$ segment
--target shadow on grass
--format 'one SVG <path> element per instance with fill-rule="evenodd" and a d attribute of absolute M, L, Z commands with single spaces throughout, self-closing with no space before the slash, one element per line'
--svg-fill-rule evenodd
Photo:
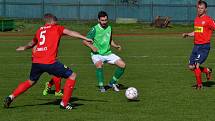
<path fill-rule="evenodd" d="M 129 103 L 136 102 L 140 102 L 140 100 L 139 99 L 135 99 L 133 100 L 128 100 Z"/>
<path fill-rule="evenodd" d="M 215 85 L 215 82 L 213 81 L 204 81 L 206 82 L 202 82 L 203 87 L 213 87 L 211 86 Z M 196 84 L 195 84 L 193 85 L 192 86 L 192 87 L 196 87 Z"/>
<path fill-rule="evenodd" d="M 124 90 L 128 88 L 128 87 L 122 84 L 118 84 L 118 86 L 117 86 L 120 90 Z M 105 90 L 107 90 L 111 89 L 111 87 L 107 85 L 104 86 Z"/>
<path fill-rule="evenodd" d="M 35 99 L 38 100 L 47 100 L 50 102 L 35 104 L 30 104 L 19 106 L 10 107 L 8 108 L 12 108 L 27 107 L 35 106 L 46 105 L 59 105 L 61 101 L 61 99 L 49 100 L 51 99 Z M 77 103 L 73 103 L 73 102 L 78 100 L 78 98 L 74 97 L 74 101 L 73 99 L 69 101 L 71 102 L 69 103 L 73 104 L 71 105 L 75 107 L 78 106 L 76 107 L 81 106 L 85 104 Z"/>
<path fill-rule="evenodd" d="M 70 103 L 71 101 L 72 103 L 76 101 L 81 101 L 94 102 L 109 102 L 105 100 L 97 100 L 87 99 L 83 99 L 75 97 L 73 97 L 70 99 Z M 49 99 L 36 99 L 39 100 L 51 100 Z M 60 104 L 61 99 L 56 99 L 59 100 L 60 100 L 58 104 Z"/>
<path fill-rule="evenodd" d="M 208 81 L 201 83 L 204 85 L 202 86 L 209 87 L 213 87 L 211 86 L 215 85 L 215 82 L 213 81 Z"/>
<path fill-rule="evenodd" d="M 8 107 L 10 108 L 14 108 L 25 107 L 32 106 L 47 105 L 59 105 L 61 101 L 61 99 L 49 100 L 51 99 L 35 99 L 38 100 L 46 100 L 50 102 L 36 104 L 32 104 L 28 105 L 30 104 L 20 106 Z M 90 101 L 103 102 L 107 102 L 109 101 L 99 100 L 92 100 L 82 99 L 75 97 L 73 97 L 70 101 L 71 105 L 75 108 L 79 106 L 85 105 L 81 103 L 77 103 L 74 101 Z"/>
<path fill-rule="evenodd" d="M 126 90 L 128 87 L 122 84 L 118 84 L 118 88 L 121 90 Z M 105 90 L 108 90 L 112 88 L 107 85 L 104 86 Z M 51 94 L 55 94 L 55 90 L 49 90 L 49 92 L 47 93 Z M 60 90 L 63 92 L 63 89 Z M 98 86 L 97 86 L 98 88 L 100 87 Z"/>

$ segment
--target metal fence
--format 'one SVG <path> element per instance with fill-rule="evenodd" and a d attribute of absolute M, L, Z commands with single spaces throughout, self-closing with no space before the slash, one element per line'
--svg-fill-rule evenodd
<path fill-rule="evenodd" d="M 170 16 L 172 21 L 177 22 L 192 22 L 196 15 L 196 11 L 195 7 L 196 3 L 196 0 L 0 0 L 0 16 L 4 17 L 13 18 L 22 18 L 26 19 L 31 18 L 42 18 L 43 14 L 48 12 L 52 13 L 61 19 L 72 20 L 89 20 L 96 19 L 98 11 L 103 10 L 109 14 L 109 18 L 116 21 L 116 18 L 135 18 L 140 21 L 144 21 L 149 22 L 153 20 L 157 16 Z M 215 0 L 207 0 L 209 5 L 208 8 L 208 14 L 215 18 Z"/>

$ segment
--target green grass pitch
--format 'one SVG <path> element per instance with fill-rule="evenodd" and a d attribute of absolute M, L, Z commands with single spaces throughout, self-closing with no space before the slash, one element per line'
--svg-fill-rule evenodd
<path fill-rule="evenodd" d="M 71 102 L 76 106 L 74 110 L 68 111 L 59 109 L 59 104 L 60 98 L 51 94 L 47 96 L 42 96 L 44 85 L 51 77 L 47 74 L 43 74 L 37 84 L 19 97 L 11 104 L 11 108 L 7 109 L 0 107 L 0 120 L 3 121 L 88 121 L 213 121 L 215 117 L 214 111 L 215 109 L 215 80 L 205 84 L 211 87 L 204 86 L 203 90 L 196 90 L 191 86 L 196 82 L 192 73 L 186 69 L 188 59 L 192 49 L 192 38 L 182 39 L 181 34 L 182 31 L 190 31 L 190 28 L 180 29 L 184 27 L 172 28 L 166 30 L 162 29 L 145 29 L 134 25 L 136 28 L 133 33 L 143 33 L 143 36 L 136 35 L 124 36 L 114 36 L 114 40 L 118 43 L 122 45 L 123 49 L 119 52 L 113 49 L 116 54 L 123 58 L 127 65 L 125 73 L 119 82 L 126 87 L 132 86 L 137 88 L 139 93 L 138 101 L 132 102 L 127 101 L 124 95 L 125 89 L 117 93 L 109 90 L 105 93 L 100 93 L 96 87 L 97 83 L 95 73 L 95 68 L 92 63 L 90 58 L 89 49 L 81 44 L 80 40 L 67 37 L 63 37 L 61 43 L 59 50 L 59 60 L 73 69 L 78 75 L 77 81 Z M 21 82 L 27 79 L 31 66 L 31 51 L 17 53 L 15 50 L 16 47 L 24 44 L 31 40 L 31 36 L 9 36 L 11 33 L 7 36 L 0 36 L 0 95 L 2 103 L 7 95 Z M 204 65 L 215 68 L 215 64 L 214 41 L 212 41 L 210 54 Z M 104 67 L 105 79 L 106 84 L 110 80 L 115 68 L 106 64 Z M 116 26 L 115 33 L 127 33 L 119 30 L 125 26 Z M 79 30 L 84 33 L 89 30 Z M 205 82 L 205 75 L 202 75 Z M 131 28 L 128 33 L 132 33 Z M 11 34 L 17 34 L 15 31 Z M 63 80 L 62 85 L 63 86 L 65 80 Z M 149 30 L 149 34 L 145 33 Z M 167 33 L 171 32 L 175 34 Z"/>

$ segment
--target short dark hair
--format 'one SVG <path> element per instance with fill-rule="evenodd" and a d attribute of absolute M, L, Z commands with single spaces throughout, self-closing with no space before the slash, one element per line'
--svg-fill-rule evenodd
<path fill-rule="evenodd" d="M 44 13 L 44 21 L 47 22 L 53 21 L 57 21 L 57 17 L 50 13 L 46 13 L 45 15 Z"/>
<path fill-rule="evenodd" d="M 108 14 L 104 11 L 100 11 L 98 14 L 98 19 L 100 19 L 100 17 L 104 17 L 107 16 L 108 18 Z"/>
<path fill-rule="evenodd" d="M 198 3 L 198 5 L 200 5 L 204 4 L 205 8 L 207 8 L 207 2 L 206 2 L 202 0 L 200 0 Z"/>

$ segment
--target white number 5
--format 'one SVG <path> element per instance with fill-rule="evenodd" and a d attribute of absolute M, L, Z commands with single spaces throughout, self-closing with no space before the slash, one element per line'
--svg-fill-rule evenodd
<path fill-rule="evenodd" d="M 46 39 L 44 34 L 46 33 L 46 29 L 45 31 L 41 31 L 40 36 L 40 38 L 43 40 L 38 44 L 43 45 L 44 44 Z"/>

